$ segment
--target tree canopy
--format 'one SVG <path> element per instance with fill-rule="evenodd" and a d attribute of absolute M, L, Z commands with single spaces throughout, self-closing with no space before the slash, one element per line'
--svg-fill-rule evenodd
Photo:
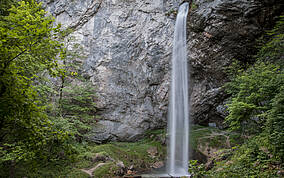
<path fill-rule="evenodd" d="M 54 76 L 64 75 L 64 71 L 60 66 L 58 60 L 65 58 L 65 50 L 63 45 L 60 41 L 60 26 L 54 27 L 54 21 L 53 17 L 47 15 L 40 4 L 33 0 L 28 1 L 20 1 L 16 3 L 11 3 L 10 8 L 1 14 L 0 29 L 0 125 L 0 162 L 12 161 L 14 163 L 21 160 L 27 161 L 34 159 L 49 159 L 53 157 L 52 153 L 56 146 L 62 144 L 67 137 L 68 133 L 54 128 L 52 123 L 44 112 L 45 108 L 41 103 L 39 94 L 35 87 L 38 80 L 38 75 L 44 71 L 48 72 L 50 76 Z M 5 7 L 9 6 L 8 2 Z"/>

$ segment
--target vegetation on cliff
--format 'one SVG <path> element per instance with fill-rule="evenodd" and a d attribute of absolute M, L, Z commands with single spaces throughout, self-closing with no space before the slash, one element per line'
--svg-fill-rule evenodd
<path fill-rule="evenodd" d="M 281 16 L 275 27 L 266 33 L 265 40 L 261 39 L 262 45 L 256 57 L 256 62 L 252 65 L 242 65 L 237 62 L 231 66 L 230 71 L 233 74 L 231 82 L 227 83 L 225 87 L 227 92 L 232 96 L 227 105 L 229 114 L 225 121 L 228 125 L 230 130 L 241 134 L 241 137 L 244 138 L 244 143 L 233 147 L 230 150 L 231 154 L 223 159 L 216 159 L 213 166 L 205 172 L 203 167 L 199 165 L 195 175 L 199 177 L 282 177 L 284 173 L 283 171 L 284 147 L 284 134 L 283 130 L 284 126 L 284 67 L 283 59 L 284 39 L 284 17 Z M 219 158 L 225 156 L 221 154 Z"/>
<path fill-rule="evenodd" d="M 252 169 L 251 173 L 254 174 L 255 171 L 259 171 L 260 176 L 262 172 L 280 170 L 283 168 L 284 148 L 284 134 L 283 130 L 284 124 L 284 101 L 283 97 L 284 91 L 284 65 L 283 61 L 284 37 L 284 17 L 282 16 L 273 29 L 267 33 L 269 39 L 261 47 L 256 57 L 256 63 L 245 70 L 239 72 L 227 86 L 227 90 L 232 96 L 231 101 L 228 105 L 229 115 L 226 120 L 232 130 L 238 131 L 249 138 L 247 143 L 242 148 L 244 152 L 241 157 L 239 155 L 238 160 L 243 163 L 243 168 L 240 167 L 239 172 L 247 172 L 242 169 Z"/>

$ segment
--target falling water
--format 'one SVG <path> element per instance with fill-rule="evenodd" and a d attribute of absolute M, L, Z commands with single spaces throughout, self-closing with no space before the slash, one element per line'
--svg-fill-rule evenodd
<path fill-rule="evenodd" d="M 187 66 L 186 33 L 186 22 L 188 11 L 189 3 L 183 3 L 179 8 L 175 26 L 174 39 L 174 43 L 172 61 L 172 71 L 171 86 L 170 101 L 168 121 L 168 131 L 169 137 L 168 152 L 167 173 L 171 176 L 175 177 L 184 176 L 188 175 L 189 139 L 189 119 L 188 96 L 188 77 Z"/>

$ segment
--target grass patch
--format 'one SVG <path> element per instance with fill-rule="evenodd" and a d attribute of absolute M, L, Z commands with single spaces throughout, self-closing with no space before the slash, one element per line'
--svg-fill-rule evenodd
<path fill-rule="evenodd" d="M 210 144 L 207 146 L 211 147 L 218 148 L 225 148 L 229 146 L 227 144 L 226 146 L 227 137 L 223 135 L 217 135 L 214 137 L 208 139 L 210 140 L 206 141 Z"/>
<path fill-rule="evenodd" d="M 115 172 L 119 169 L 118 168 L 115 163 L 111 162 L 107 163 L 104 165 L 100 167 L 93 172 L 93 176 L 96 178 L 112 177 L 117 173 Z"/>
<path fill-rule="evenodd" d="M 105 152 L 108 156 L 116 160 L 122 161 L 126 167 L 128 167 L 132 165 L 136 168 L 140 170 L 144 170 L 149 169 L 151 164 L 155 162 L 165 158 L 166 149 L 162 145 L 155 141 L 151 141 L 149 142 L 144 140 L 142 141 L 132 143 L 118 142 L 111 143 L 103 145 L 100 145 L 93 147 L 91 151 L 95 153 Z M 157 154 L 154 158 L 150 156 L 147 150 L 152 147 L 156 147 L 157 149 Z"/>
<path fill-rule="evenodd" d="M 143 140 L 135 142 L 130 143 L 126 142 L 114 142 L 100 145 L 88 143 L 83 143 L 76 145 L 74 145 L 78 151 L 77 155 L 72 162 L 64 161 L 44 162 L 40 165 L 26 165 L 24 164 L 18 165 L 14 171 L 15 173 L 15 177 L 24 177 L 22 176 L 31 177 L 77 177 L 81 178 L 90 177 L 89 175 L 81 171 L 80 169 L 84 169 L 87 170 L 95 167 L 99 163 L 105 162 L 106 164 L 100 167 L 93 172 L 94 177 L 120 177 L 116 174 L 121 174 L 121 171 L 116 170 L 120 169 L 116 164 L 121 161 L 125 167 L 125 171 L 132 167 L 133 167 L 134 172 L 142 172 L 150 170 L 152 166 L 155 162 L 162 161 L 166 158 L 166 147 L 158 141 L 157 136 L 165 136 L 165 130 L 156 130 L 152 132 L 148 132 Z M 6 177 L 10 177 L 9 168 L 8 166 L 4 168 L 0 167 L 0 175 Z M 107 159 L 103 161 L 94 161 L 94 158 L 99 154 Z M 147 152 L 151 148 L 156 148 L 153 150 L 156 150 L 154 156 Z"/>
<path fill-rule="evenodd" d="M 100 167 L 94 171 L 94 177 L 115 177 L 119 168 L 116 165 L 117 162 L 121 161 L 127 169 L 133 167 L 136 172 L 142 172 L 150 170 L 153 164 L 158 161 L 163 161 L 166 156 L 166 146 L 161 143 L 158 138 L 165 137 L 165 130 L 154 130 L 156 131 L 147 132 L 145 138 L 140 141 L 130 143 L 126 142 L 112 142 L 107 144 L 97 145 L 92 145 L 88 147 L 86 152 L 82 153 L 78 156 L 80 158 L 76 165 L 77 168 L 90 168 L 95 166 L 93 162 L 92 163 L 92 158 L 97 154 L 104 155 L 110 159 L 106 164 Z M 153 155 L 152 155 L 147 151 L 153 147 L 157 152 Z"/>
<path fill-rule="evenodd" d="M 62 162 L 58 162 L 39 165 L 23 165 L 25 164 L 18 166 L 15 170 L 15 177 L 32 177 L 30 178 L 37 177 L 56 177 L 61 178 L 65 177 L 72 178 L 87 178 L 90 176 L 89 175 L 85 173 L 74 167 L 76 165 L 65 162 L 61 161 Z M 9 172 L 3 173 L 0 171 L 1 172 L 1 176 L 6 177 L 10 177 Z"/>

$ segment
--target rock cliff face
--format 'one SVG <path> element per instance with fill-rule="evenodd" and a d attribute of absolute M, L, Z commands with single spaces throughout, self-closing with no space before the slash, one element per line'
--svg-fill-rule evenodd
<path fill-rule="evenodd" d="M 84 67 L 85 75 L 93 82 L 97 89 L 98 101 L 97 99 L 98 114 L 102 117 L 94 129 L 89 139 L 98 142 L 102 142 L 111 140 L 130 141 L 139 138 L 146 130 L 165 127 L 167 119 L 168 94 L 170 79 L 170 65 L 175 18 L 178 6 L 183 1 L 177 0 L 81 0 L 50 0 L 44 2 L 46 9 L 56 17 L 56 23 L 60 22 L 66 27 L 70 27 L 75 30 L 71 35 L 75 37 L 75 42 L 81 44 L 87 57 Z M 195 123 L 207 124 L 211 122 L 217 122 L 222 120 L 226 114 L 223 103 L 226 97 L 221 87 L 228 79 L 223 69 L 230 64 L 234 58 L 241 60 L 248 60 L 255 51 L 253 47 L 255 40 L 278 11 L 280 5 L 273 1 L 268 1 L 226 0 L 197 0 L 192 3 L 192 7 L 188 20 L 188 41 L 189 61 L 191 65 L 191 116 Z"/>
<path fill-rule="evenodd" d="M 196 0 L 192 6 L 192 11 L 189 18 L 188 41 L 190 63 L 192 67 L 191 73 L 192 91 L 191 99 L 192 107 L 192 117 L 195 123 L 204 124 L 211 122 L 216 123 L 220 125 L 226 115 L 225 102 L 226 96 L 222 88 L 225 82 L 229 80 L 226 74 L 226 68 L 231 64 L 233 60 L 237 60 L 249 62 L 252 60 L 252 55 L 256 54 L 256 39 L 259 38 L 265 29 L 273 24 L 275 15 L 281 13 L 281 5 L 283 8 L 283 3 L 278 3 L 274 0 L 270 1 L 256 0 L 252 1 L 242 0 Z"/>

